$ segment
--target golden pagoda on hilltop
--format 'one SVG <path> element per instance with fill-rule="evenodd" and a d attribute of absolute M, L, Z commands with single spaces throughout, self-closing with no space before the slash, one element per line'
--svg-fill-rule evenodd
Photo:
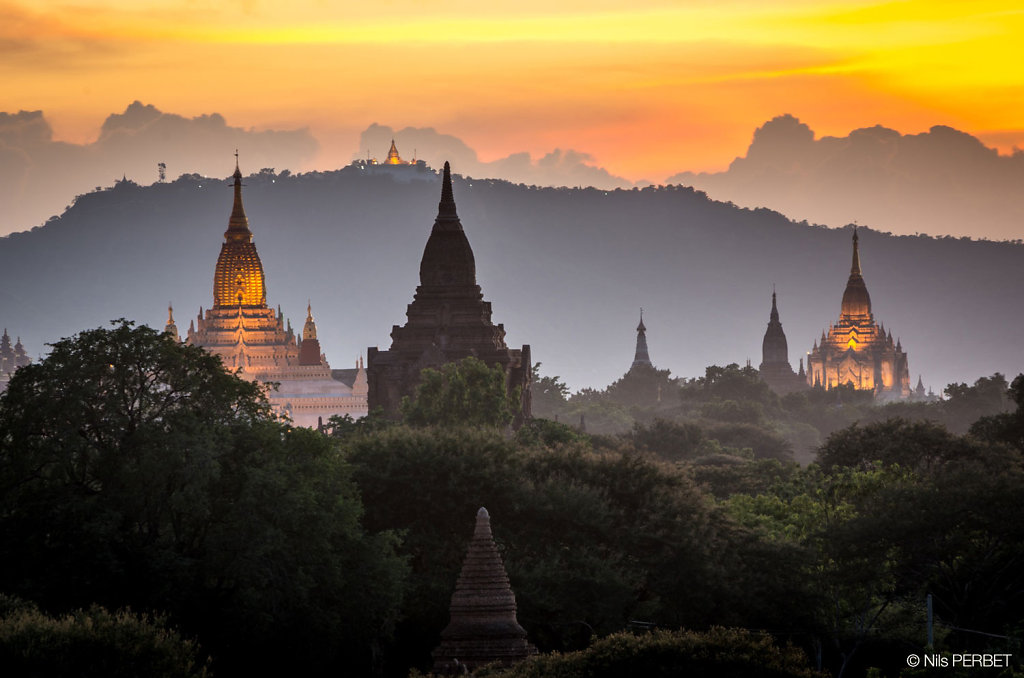
<path fill-rule="evenodd" d="M 268 397 L 275 410 L 289 416 L 296 425 L 313 426 L 335 414 L 358 417 L 366 414 L 366 378 L 358 360 L 355 370 L 332 370 L 320 348 L 310 305 L 307 306 L 307 316 L 302 338 L 298 339 L 278 307 L 277 312 L 267 306 L 265 276 L 242 203 L 242 175 L 236 161 L 234 180 L 234 204 L 214 274 L 214 306 L 203 313 L 202 307 L 194 323 L 190 323 L 186 341 L 219 356 L 227 369 L 238 372 L 241 377 L 266 383 L 275 381 L 279 387 L 268 392 Z M 178 334 L 170 307 L 167 333 Z"/>
<path fill-rule="evenodd" d="M 395 140 L 392 139 L 386 159 L 382 161 L 370 157 L 368 149 L 366 159 L 355 159 L 350 166 L 354 170 L 368 175 L 387 176 L 400 183 L 407 183 L 413 181 L 436 181 L 436 173 L 428 167 L 425 161 L 416 159 L 414 154 L 412 161 L 401 158 Z"/>
<path fill-rule="evenodd" d="M 843 297 L 839 322 L 823 333 L 808 356 L 807 380 L 809 385 L 830 389 L 839 385 L 848 384 L 859 390 L 869 390 L 882 399 L 907 398 L 911 392 L 907 355 L 903 350 L 899 339 L 894 344 L 891 331 L 887 334 L 883 326 L 875 323 L 871 308 L 871 301 L 861 272 L 857 231 L 855 227 L 853 237 L 853 253 L 851 271 Z"/>
<path fill-rule="evenodd" d="M 391 144 L 385 164 L 390 165 L 407 165 L 411 163 L 403 160 L 400 156 L 395 143 L 394 139 L 392 139 Z"/>

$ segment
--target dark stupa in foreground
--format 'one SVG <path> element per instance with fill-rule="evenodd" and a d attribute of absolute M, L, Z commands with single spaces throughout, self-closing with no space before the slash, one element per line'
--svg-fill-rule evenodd
<path fill-rule="evenodd" d="M 441 645 L 433 652 L 435 672 L 444 674 L 461 673 L 494 662 L 513 664 L 537 653 L 537 649 L 526 639 L 526 632 L 517 622 L 515 597 L 492 536 L 487 509 L 481 507 L 477 513 L 475 529 L 452 598 L 450 609 L 450 623 L 441 634 Z"/>

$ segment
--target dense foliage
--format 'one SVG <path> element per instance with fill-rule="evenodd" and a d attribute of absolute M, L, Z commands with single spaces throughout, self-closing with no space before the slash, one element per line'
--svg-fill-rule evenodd
<path fill-rule="evenodd" d="M 290 428 L 272 418 L 260 387 L 227 374 L 216 357 L 177 343 L 151 329 L 120 322 L 111 329 L 96 329 L 56 343 L 47 359 L 18 371 L 0 402 L 0 589 L 38 603 L 43 609 L 59 614 L 91 604 L 164 613 L 187 633 L 196 635 L 220 672 L 297 667 L 311 674 L 334 671 L 340 663 L 368 668 L 374 664 L 373 648 L 386 639 L 400 597 L 404 566 L 394 554 L 395 536 L 366 534 L 360 525 L 361 505 L 348 468 L 324 437 L 308 430 Z"/>
<path fill-rule="evenodd" d="M 44 614 L 32 605 L 0 595 L 0 665 L 6 675 L 46 677 L 78 676 L 84 678 L 202 678 L 210 674 L 195 642 L 184 639 L 176 632 L 165 627 L 166 620 L 125 612 L 111 613 L 100 607 L 74 611 L 56 618 Z"/>
<path fill-rule="evenodd" d="M 215 358 L 150 330 L 122 322 L 58 342 L 47 359 L 18 371 L 0 402 L 0 594 L 0 608 L 0 673 L 35 663 L 42 675 L 70 662 L 113 675 L 111 652 L 143 655 L 152 676 L 179 665 L 181 675 L 201 675 L 208 667 L 218 676 L 363 674 L 407 675 L 411 668 L 428 670 L 479 506 L 485 505 L 530 639 L 546 654 L 506 675 L 650 675 L 810 676 L 811 669 L 844 676 L 901 675 L 908 652 L 924 652 L 924 599 L 935 600 L 936 652 L 1017 652 L 1024 613 L 1024 375 L 1007 385 L 1001 375 L 950 388 L 945 402 L 871 406 L 854 393 L 808 392 L 777 399 L 746 367 L 711 367 L 702 379 L 675 384 L 675 396 L 631 404 L 613 399 L 645 383 L 664 387 L 667 374 L 648 373 L 632 386 L 569 396 L 555 377 L 543 382 L 544 398 L 570 413 L 565 424 L 536 417 L 513 433 L 507 427 L 512 406 L 497 372 L 470 360 L 436 370 L 406 407 L 404 424 L 373 414 L 360 420 L 334 419 L 332 436 L 287 426 L 273 417 L 260 388 L 224 372 Z M 581 413 L 616 412 L 631 423 L 618 435 L 588 433 L 566 424 L 577 404 Z M 788 454 L 804 426 L 821 436 L 817 462 L 800 467 Z"/>
<path fill-rule="evenodd" d="M 413 397 L 403 398 L 401 405 L 402 417 L 405 422 L 413 426 L 471 426 L 504 427 L 511 423 L 520 406 L 521 395 L 518 390 L 512 393 L 507 391 L 505 371 L 498 365 L 490 367 L 477 358 L 471 356 L 457 362 L 445 364 L 438 369 L 429 368 L 423 369 Z"/>
<path fill-rule="evenodd" d="M 616 678 L 629 675 L 650 678 L 674 678 L 680 676 L 691 678 L 814 678 L 822 675 L 807 668 L 803 653 L 792 647 L 779 648 L 769 635 L 716 627 L 702 633 L 679 631 L 661 631 L 640 635 L 617 633 L 596 641 L 585 650 L 564 654 L 554 654 L 537 657 L 510 669 L 491 667 L 477 673 L 482 677 L 505 678 Z"/>

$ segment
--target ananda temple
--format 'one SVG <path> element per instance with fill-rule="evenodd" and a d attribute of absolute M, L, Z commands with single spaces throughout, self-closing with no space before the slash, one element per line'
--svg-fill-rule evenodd
<path fill-rule="evenodd" d="M 268 390 L 268 398 L 277 412 L 288 416 L 296 425 L 312 427 L 334 415 L 351 415 L 354 419 L 367 413 L 367 379 L 360 360 L 353 370 L 333 370 L 321 350 L 311 306 L 307 306 L 307 314 L 301 336 L 297 335 L 280 310 L 268 307 L 265 275 L 242 202 L 242 175 L 236 163 L 234 175 L 234 203 L 214 273 L 213 307 L 199 313 L 187 330 L 186 341 L 219 356 L 228 370 L 238 371 L 240 377 L 277 386 Z M 170 308 L 166 332 L 179 338 Z"/>

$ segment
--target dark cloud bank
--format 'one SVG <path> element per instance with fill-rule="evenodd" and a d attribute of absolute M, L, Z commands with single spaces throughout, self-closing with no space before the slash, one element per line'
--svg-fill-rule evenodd
<path fill-rule="evenodd" d="M 688 171 L 669 178 L 668 182 L 696 186 L 715 198 L 750 207 L 763 206 L 778 210 L 792 218 L 837 226 L 856 221 L 884 231 L 907 234 L 962 235 L 1014 240 L 1024 236 L 1024 152 L 1018 150 L 1005 157 L 973 136 L 946 126 L 935 126 L 925 133 L 904 135 L 881 126 L 853 130 L 848 136 L 815 138 L 814 132 L 791 114 L 772 119 L 757 130 L 745 157 L 735 159 L 726 172 L 696 174 Z"/>
<path fill-rule="evenodd" d="M 971 135 L 940 125 L 925 133 L 904 135 L 880 126 L 855 130 L 845 137 L 815 138 L 814 131 L 791 115 L 776 117 L 757 130 L 746 154 L 721 173 L 681 173 L 668 178 L 668 183 L 695 186 L 717 199 L 752 208 L 767 206 L 795 219 L 837 226 L 855 222 L 898 234 L 928 233 L 1016 240 L 1024 234 L 1024 151 L 1003 157 Z M 312 163 L 319 146 L 309 130 L 255 131 L 232 127 L 217 112 L 188 119 L 136 102 L 105 120 L 97 141 L 83 146 L 53 141 L 51 128 L 41 112 L 0 113 L 0 200 L 7 207 L 0 216 L 0 233 L 28 229 L 61 212 L 74 196 L 100 186 L 108 186 L 123 175 L 143 185 L 156 181 L 158 162 L 166 162 L 168 179 L 187 173 L 217 176 L 235 148 L 242 149 L 246 167 L 298 170 Z M 415 156 L 436 168 L 449 159 L 465 176 L 498 178 L 525 185 L 613 188 L 630 188 L 632 183 L 595 164 L 590 155 L 573 149 L 556 149 L 537 159 L 524 152 L 485 163 L 462 139 L 427 128 L 394 128 L 374 123 L 361 133 L 356 158 L 384 157 L 393 138 L 406 160 Z"/>
<path fill-rule="evenodd" d="M 215 113 L 191 118 L 162 112 L 153 106 L 134 101 L 123 113 L 110 115 L 103 124 L 98 139 L 90 144 L 80 145 L 54 141 L 51 127 L 41 111 L 23 111 L 16 113 L 0 113 L 0 202 L 6 206 L 0 217 L 0 233 L 28 229 L 63 211 L 73 198 L 98 186 L 108 186 L 123 176 L 146 185 L 158 179 L 157 163 L 164 162 L 170 179 L 186 172 L 207 175 L 223 174 L 225 160 L 238 148 L 245 149 L 245 160 L 253 167 L 296 167 L 315 155 L 318 145 L 307 129 L 288 131 L 253 131 L 229 126 L 221 115 Z"/>

